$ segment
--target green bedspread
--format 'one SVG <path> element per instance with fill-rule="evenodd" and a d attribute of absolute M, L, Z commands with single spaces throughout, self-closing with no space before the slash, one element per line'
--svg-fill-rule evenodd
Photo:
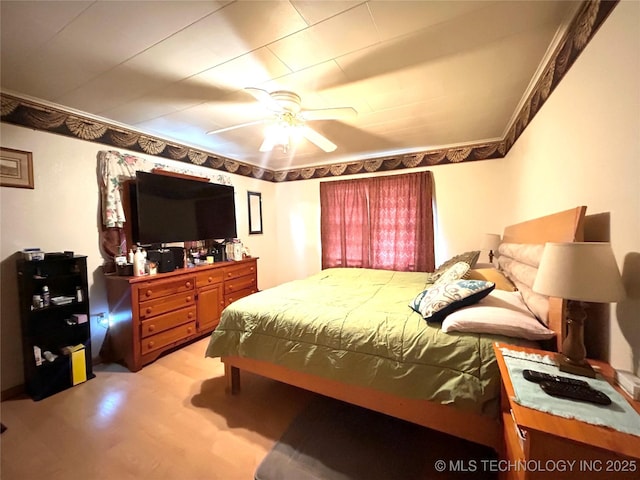
<path fill-rule="evenodd" d="M 438 325 L 429 324 L 407 305 L 420 292 L 428 287 L 426 273 L 361 269 L 335 268 L 324 270 L 306 279 L 289 282 L 238 300 L 224 310 L 219 326 L 212 334 L 206 353 L 208 357 L 231 356 L 248 357 L 348 383 L 371 387 L 405 397 L 425 399 L 456 406 L 473 412 L 495 415 L 499 393 L 499 374 L 492 348 L 492 341 L 514 341 L 505 337 L 473 334 L 450 334 L 442 332 Z"/>

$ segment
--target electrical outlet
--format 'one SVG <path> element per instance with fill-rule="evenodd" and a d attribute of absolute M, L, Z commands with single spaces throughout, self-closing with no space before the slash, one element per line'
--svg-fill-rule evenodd
<path fill-rule="evenodd" d="M 104 312 L 102 312 L 92 315 L 92 316 L 96 317 L 98 325 L 106 329 L 109 327 L 109 319 L 108 315 Z"/>
<path fill-rule="evenodd" d="M 616 379 L 619 386 L 626 392 L 635 400 L 640 400 L 640 379 L 636 376 L 631 373 L 626 371 L 618 370 Z"/>

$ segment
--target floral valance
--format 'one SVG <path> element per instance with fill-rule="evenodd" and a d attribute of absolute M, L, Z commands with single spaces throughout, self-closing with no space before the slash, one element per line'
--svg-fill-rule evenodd
<path fill-rule="evenodd" d="M 169 163 L 154 161 L 128 154 L 124 154 L 116 151 L 100 151 L 98 157 L 101 182 L 100 188 L 102 197 L 102 218 L 105 228 L 122 228 L 126 220 L 124 210 L 122 206 L 121 189 L 121 182 L 134 178 L 137 171 L 148 172 L 156 168 L 162 168 L 169 171 L 208 178 L 212 183 L 232 185 L 230 176 L 214 171 L 209 172 L 204 170 L 195 172 L 193 169 L 177 167 Z"/>

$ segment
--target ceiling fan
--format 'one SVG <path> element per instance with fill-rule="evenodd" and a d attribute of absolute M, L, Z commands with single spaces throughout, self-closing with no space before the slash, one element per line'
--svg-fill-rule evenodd
<path fill-rule="evenodd" d="M 285 90 L 279 90 L 271 92 L 253 87 L 244 88 L 274 114 L 272 118 L 249 122 L 207 132 L 207 134 L 216 134 L 235 129 L 254 125 L 265 124 L 265 138 L 260 148 L 262 152 L 271 151 L 275 146 L 280 146 L 286 154 L 291 146 L 303 137 L 326 152 L 332 152 L 338 147 L 327 138 L 307 125 L 307 122 L 317 120 L 327 120 L 349 118 L 358 115 L 353 107 L 343 107 L 319 109 L 302 109 L 300 96 L 293 92 Z"/>

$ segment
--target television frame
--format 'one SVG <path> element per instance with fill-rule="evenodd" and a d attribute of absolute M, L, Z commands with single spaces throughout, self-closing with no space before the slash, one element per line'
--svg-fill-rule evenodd
<path fill-rule="evenodd" d="M 237 237 L 237 218 L 236 211 L 235 190 L 234 186 L 213 183 L 202 177 L 196 177 L 164 171 L 152 170 L 151 172 L 137 171 L 135 180 L 129 183 L 128 192 L 129 196 L 130 216 L 130 237 L 133 244 L 138 243 L 142 245 L 163 245 L 171 243 L 216 240 L 233 238 Z M 164 189 L 173 184 L 176 192 L 180 192 L 182 188 L 193 193 L 198 191 L 198 186 L 205 184 L 210 186 L 212 190 L 227 190 L 227 195 L 223 197 L 233 207 L 228 215 L 232 220 L 232 229 L 225 233 L 234 235 L 217 236 L 218 232 L 214 235 L 215 226 L 210 224 L 202 228 L 200 222 L 195 221 L 189 226 L 185 221 L 183 214 L 170 216 L 172 222 L 176 222 L 176 229 L 184 231 L 174 236 L 159 234 L 157 230 L 153 233 L 141 232 L 141 223 L 148 228 L 148 213 L 146 220 L 142 219 L 141 208 L 145 208 L 140 199 L 139 192 L 142 178 L 149 178 L 158 177 L 153 180 Z M 162 210 L 163 221 L 167 219 L 166 215 L 171 213 L 172 204 L 167 204 L 168 210 Z M 203 236 L 203 238 L 185 238 L 191 236 L 187 232 L 189 228 L 193 228 L 196 236 Z M 202 215 L 203 209 L 198 210 L 194 205 L 193 216 Z M 213 196 L 205 195 L 202 199 L 212 201 Z M 185 201 L 194 203 L 193 198 L 184 197 Z M 160 213 L 156 211 L 156 219 Z M 171 229 L 170 225 L 164 229 Z"/>

